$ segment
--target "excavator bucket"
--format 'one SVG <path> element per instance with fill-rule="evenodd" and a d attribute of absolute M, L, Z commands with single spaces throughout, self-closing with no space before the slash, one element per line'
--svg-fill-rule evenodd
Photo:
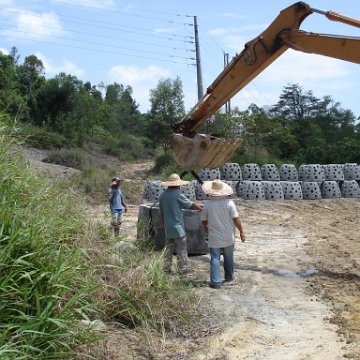
<path fill-rule="evenodd" d="M 208 168 L 212 169 L 220 167 L 229 159 L 241 143 L 241 139 L 226 140 L 203 134 L 197 134 L 192 138 L 187 137 L 180 134 L 173 134 L 171 141 L 171 145 L 173 152 L 173 156 L 178 165 L 185 171 L 189 171 L 195 169 Z"/>

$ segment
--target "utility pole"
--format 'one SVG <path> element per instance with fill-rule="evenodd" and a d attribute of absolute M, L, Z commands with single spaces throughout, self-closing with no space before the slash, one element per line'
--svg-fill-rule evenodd
<path fill-rule="evenodd" d="M 231 109 L 230 104 L 230 100 L 228 100 L 225 104 L 225 112 L 228 116 L 230 113 Z M 224 68 L 226 68 L 228 66 L 229 62 L 229 55 L 228 53 L 224 53 Z"/>
<path fill-rule="evenodd" d="M 198 96 L 198 101 L 202 98 L 204 94 L 203 87 L 202 73 L 201 66 L 200 53 L 199 38 L 198 33 L 197 16 L 194 16 L 194 21 L 195 41 L 196 63 L 197 72 L 197 76 Z"/>

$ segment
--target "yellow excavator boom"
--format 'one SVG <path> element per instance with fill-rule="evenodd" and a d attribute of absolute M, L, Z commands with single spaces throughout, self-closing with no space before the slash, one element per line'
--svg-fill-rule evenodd
<path fill-rule="evenodd" d="M 353 37 L 312 33 L 299 30 L 301 24 L 306 17 L 313 13 L 325 15 L 329 20 L 342 22 L 351 26 L 360 27 L 360 20 L 351 18 L 332 11 L 326 12 L 312 8 L 304 2 L 297 2 L 280 12 L 277 18 L 261 34 L 251 41 L 247 42 L 242 52 L 234 57 L 230 63 L 207 89 L 206 93 L 186 116 L 179 122 L 173 125 L 174 134 L 171 140 L 171 144 L 175 161 L 186 171 L 199 168 L 216 168 L 222 166 L 241 143 L 241 139 L 225 140 L 202 134 L 197 134 L 196 130 L 227 102 L 289 48 L 299 51 L 318 54 L 360 64 L 360 37 Z"/>

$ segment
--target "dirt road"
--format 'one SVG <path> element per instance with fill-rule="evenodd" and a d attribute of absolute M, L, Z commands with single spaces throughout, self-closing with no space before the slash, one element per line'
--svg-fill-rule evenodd
<path fill-rule="evenodd" d="M 247 237 L 246 243 L 236 242 L 236 271 L 234 281 L 218 291 L 207 286 L 209 274 L 209 255 L 192 257 L 190 263 L 194 271 L 186 280 L 195 284 L 197 293 L 202 297 L 201 307 L 208 313 L 207 328 L 197 327 L 184 339 L 166 337 L 158 350 L 157 359 L 219 360 L 224 359 L 276 359 L 317 360 L 360 359 L 360 199 L 343 199 L 288 201 L 253 201 L 236 199 L 237 205 Z M 136 190 L 128 198 L 129 208 L 122 230 L 128 239 L 135 239 L 138 209 L 147 172 L 152 164 L 126 164 L 120 169 L 130 187 Z M 106 359 L 124 359 L 124 353 L 119 354 L 117 346 L 112 354 L 110 345 Z M 94 217 L 102 217 L 107 204 L 93 208 Z M 121 334 L 112 341 L 117 342 L 124 338 Z"/>
<path fill-rule="evenodd" d="M 168 347 L 172 349 L 170 354 L 164 348 L 158 358 L 202 360 L 219 359 L 315 359 L 319 360 L 360 359 L 360 208 L 360 199 L 312 200 L 275 202 L 265 201 L 246 201 L 238 199 L 236 203 L 247 235 L 247 241 L 243 244 L 237 238 L 236 253 L 236 274 L 234 282 L 224 286 L 221 291 L 207 288 L 209 265 L 209 256 L 192 257 L 190 261 L 194 272 L 188 280 L 198 284 L 197 292 L 202 296 L 202 307 L 214 310 L 209 316 L 209 321 L 216 330 L 214 335 L 206 336 L 192 345 L 190 337 L 185 348 L 172 339 L 168 339 Z M 135 238 L 135 224 L 138 206 L 134 206 L 128 215 L 124 229 L 129 239 Z"/>

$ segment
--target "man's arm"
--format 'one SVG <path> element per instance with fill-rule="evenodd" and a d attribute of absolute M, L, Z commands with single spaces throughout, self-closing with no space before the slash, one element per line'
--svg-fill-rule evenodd
<path fill-rule="evenodd" d="M 125 214 L 127 211 L 127 205 L 125 203 L 124 198 L 122 192 L 121 195 L 121 203 L 124 208 Z"/>
<path fill-rule="evenodd" d="M 113 198 L 114 194 L 111 188 L 108 190 L 108 199 L 111 200 Z"/>
<path fill-rule="evenodd" d="M 237 217 L 232 219 L 234 224 L 239 231 L 240 233 L 240 237 L 242 242 L 245 242 L 245 236 L 240 219 L 241 218 Z"/>
<path fill-rule="evenodd" d="M 195 210 L 202 211 L 203 209 L 200 205 L 196 203 L 192 203 L 191 209 Z"/>

